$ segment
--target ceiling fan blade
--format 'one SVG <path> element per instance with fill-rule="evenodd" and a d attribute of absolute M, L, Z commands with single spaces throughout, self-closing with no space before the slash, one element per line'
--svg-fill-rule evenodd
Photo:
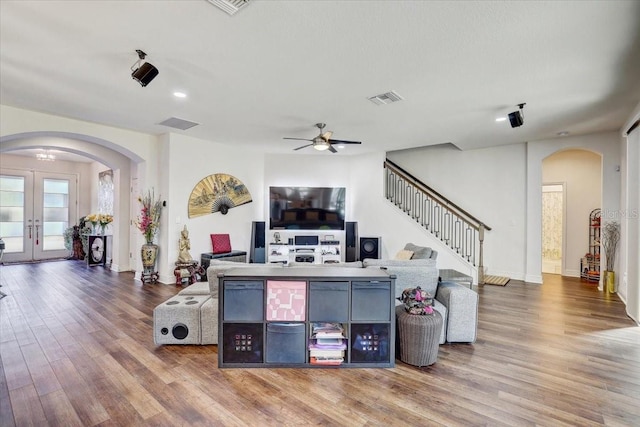
<path fill-rule="evenodd" d="M 303 146 L 302 146 L 294 149 L 294 151 L 300 150 L 300 149 L 308 147 L 314 145 L 312 144 L 308 144 Z"/>
<path fill-rule="evenodd" d="M 358 141 L 353 141 L 339 140 L 331 139 L 327 141 L 331 144 L 362 144 L 362 142 Z"/>
<path fill-rule="evenodd" d="M 333 153 L 337 153 L 337 151 L 331 144 L 328 149 L 329 151 Z"/>
<path fill-rule="evenodd" d="M 298 140 L 309 141 L 313 142 L 313 140 L 311 139 L 298 138 L 288 137 L 283 137 L 283 139 L 292 140 Z"/>
<path fill-rule="evenodd" d="M 328 131 L 322 134 L 321 133 L 321 138 L 325 140 L 325 141 L 329 141 L 333 133 L 332 131 Z"/>

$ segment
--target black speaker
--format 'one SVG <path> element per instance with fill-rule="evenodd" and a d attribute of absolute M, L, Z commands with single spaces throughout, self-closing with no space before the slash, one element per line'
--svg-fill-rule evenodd
<path fill-rule="evenodd" d="M 265 263 L 265 259 L 266 247 L 265 243 L 266 235 L 266 223 L 263 221 L 254 221 L 252 224 L 251 243 L 250 247 L 249 262 L 252 263 Z"/>
<path fill-rule="evenodd" d="M 516 112 L 509 113 L 508 117 L 512 128 L 518 127 L 522 125 L 523 123 L 523 119 L 522 115 L 520 111 L 514 111 Z"/>
<path fill-rule="evenodd" d="M 345 243 L 346 249 L 345 258 L 345 262 L 352 262 L 357 261 L 358 257 L 357 252 L 358 247 L 357 226 L 357 222 L 346 222 L 345 227 Z"/>
<path fill-rule="evenodd" d="M 150 83 L 159 73 L 158 69 L 150 63 L 145 62 L 138 68 L 132 73 L 132 78 L 140 83 L 143 88 Z"/>
<path fill-rule="evenodd" d="M 360 249 L 359 257 L 361 261 L 367 258 L 380 259 L 381 255 L 381 237 L 360 237 L 360 242 L 359 251 Z"/>

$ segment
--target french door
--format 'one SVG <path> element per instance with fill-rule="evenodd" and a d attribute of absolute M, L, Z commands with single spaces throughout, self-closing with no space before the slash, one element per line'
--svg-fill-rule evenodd
<path fill-rule="evenodd" d="M 69 257 L 70 251 L 65 248 L 64 231 L 77 222 L 77 175 L 23 170 L 15 170 L 3 168 L 0 172 L 0 234 L 5 244 L 5 250 L 2 262 L 16 262 Z"/>

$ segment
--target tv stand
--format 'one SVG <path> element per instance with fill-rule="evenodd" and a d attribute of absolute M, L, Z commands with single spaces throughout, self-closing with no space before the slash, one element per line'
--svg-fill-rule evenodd
<path fill-rule="evenodd" d="M 325 264 L 343 262 L 342 239 L 344 232 L 337 230 L 332 230 L 330 234 L 322 234 L 322 232 L 315 234 L 306 233 L 302 236 L 307 239 L 300 239 L 304 244 L 296 244 L 296 237 L 303 234 L 299 231 L 289 231 L 285 234 L 283 231 L 277 230 L 282 241 L 278 242 L 272 240 L 268 243 L 267 262 L 273 264 L 278 263 L 287 265 L 292 262 L 303 262 L 313 264 Z M 305 244 L 309 241 L 317 243 L 315 244 Z"/>

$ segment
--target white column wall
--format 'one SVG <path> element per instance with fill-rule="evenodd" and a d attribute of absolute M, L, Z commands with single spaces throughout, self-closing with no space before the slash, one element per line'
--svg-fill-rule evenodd
<path fill-rule="evenodd" d="M 640 325 L 640 128 L 636 128 L 628 136 L 624 133 L 640 118 L 640 103 L 638 105 L 622 129 L 622 138 L 621 142 L 622 160 L 622 199 L 620 212 L 621 228 L 619 267 L 617 276 L 618 286 L 618 293 L 623 301 L 625 301 L 627 314 Z"/>

